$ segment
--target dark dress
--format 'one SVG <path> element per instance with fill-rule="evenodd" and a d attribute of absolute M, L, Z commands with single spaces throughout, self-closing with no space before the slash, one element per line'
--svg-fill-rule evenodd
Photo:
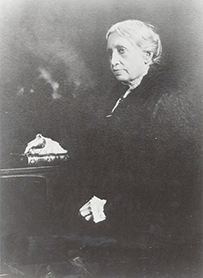
<path fill-rule="evenodd" d="M 86 144 L 86 155 L 82 160 L 83 186 L 83 202 L 95 195 L 100 198 L 108 199 L 105 208 L 107 220 L 96 225 L 100 234 L 105 233 L 113 235 L 117 234 L 135 237 L 138 233 L 161 236 L 165 238 L 177 238 L 192 237 L 194 232 L 201 231 L 198 225 L 201 214 L 201 188 L 200 184 L 201 176 L 200 172 L 201 164 L 201 135 L 198 127 L 199 123 L 190 100 L 187 94 L 183 94 L 177 90 L 172 92 L 161 86 L 157 80 L 148 74 L 143 79 L 140 85 L 129 94 L 117 107 L 111 117 L 105 117 L 110 113 L 116 102 L 129 88 L 120 83 L 108 97 L 106 107 L 95 112 L 93 119 L 83 139 Z"/>

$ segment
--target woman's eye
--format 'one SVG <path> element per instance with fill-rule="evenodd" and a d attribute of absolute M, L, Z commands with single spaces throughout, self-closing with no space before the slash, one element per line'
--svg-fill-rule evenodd
<path fill-rule="evenodd" d="M 119 54 L 124 54 L 125 53 L 125 49 L 123 48 L 119 48 L 118 50 Z"/>

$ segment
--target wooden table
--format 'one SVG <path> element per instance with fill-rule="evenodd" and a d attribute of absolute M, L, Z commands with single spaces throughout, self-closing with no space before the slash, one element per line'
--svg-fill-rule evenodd
<path fill-rule="evenodd" d="M 58 166 L 43 166 L 41 167 L 28 167 L 20 168 L 0 169 L 1 201 L 1 218 L 2 228 L 5 233 L 9 232 L 14 227 L 24 218 L 29 223 L 29 218 L 28 214 L 30 214 L 31 222 L 34 217 L 37 223 L 37 218 L 51 219 L 50 217 L 54 209 L 53 206 L 56 205 L 55 197 L 56 191 L 60 188 L 61 176 L 63 172 L 67 172 L 67 167 L 64 171 L 64 167 Z"/>
<path fill-rule="evenodd" d="M 19 255 L 20 249 L 25 255 L 29 248 L 30 240 L 43 235 L 43 237 L 52 234 L 53 225 L 54 221 L 58 219 L 57 210 L 60 205 L 60 198 L 58 198 L 58 193 L 63 194 L 63 190 L 62 185 L 65 184 L 68 188 L 69 183 L 65 177 L 68 176 L 69 172 L 67 164 L 64 166 L 52 166 L 28 167 L 4 169 L 0 169 L 0 201 L 1 205 L 0 216 L 1 231 L 0 240 L 2 244 L 2 257 L 6 260 L 25 260 L 25 258 Z"/>
<path fill-rule="evenodd" d="M 38 177 L 47 178 L 54 173 L 59 171 L 61 167 L 57 166 L 42 166 L 40 167 L 32 167 L 16 168 L 4 169 L 0 169 L 0 176 L 1 178 L 18 177 Z"/>
<path fill-rule="evenodd" d="M 0 169 L 0 178 L 4 180 L 6 179 L 13 178 L 41 178 L 45 179 L 46 185 L 47 196 L 47 200 L 49 201 L 51 196 L 50 197 L 51 191 L 50 184 L 53 179 L 58 175 L 59 175 L 62 170 L 63 169 L 59 166 L 42 166 L 40 167 L 32 167 L 16 168 L 4 169 Z"/>

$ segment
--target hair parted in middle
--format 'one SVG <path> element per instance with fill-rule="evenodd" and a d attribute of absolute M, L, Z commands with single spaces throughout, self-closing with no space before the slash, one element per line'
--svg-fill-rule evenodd
<path fill-rule="evenodd" d="M 139 47 L 144 51 L 152 53 L 152 62 L 154 63 L 158 63 L 160 59 L 162 52 L 162 46 L 160 38 L 153 25 L 144 22 L 140 20 L 124 20 L 126 21 L 119 22 L 115 24 L 107 31 L 106 38 L 108 40 L 109 35 L 115 32 L 119 34 L 121 36 L 129 40 L 133 45 L 135 44 Z"/>

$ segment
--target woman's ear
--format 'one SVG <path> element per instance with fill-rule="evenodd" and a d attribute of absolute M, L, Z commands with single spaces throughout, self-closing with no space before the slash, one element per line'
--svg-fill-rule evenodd
<path fill-rule="evenodd" d="M 152 63 L 152 61 L 153 53 L 149 51 L 144 51 L 144 63 L 147 65 L 151 65 Z"/>

